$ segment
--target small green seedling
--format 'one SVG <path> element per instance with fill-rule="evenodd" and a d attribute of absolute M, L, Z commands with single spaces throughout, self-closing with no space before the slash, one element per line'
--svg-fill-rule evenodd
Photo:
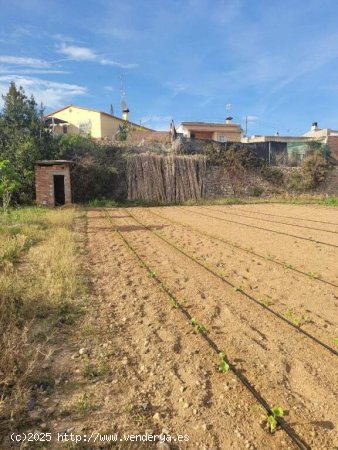
<path fill-rule="evenodd" d="M 226 360 L 224 352 L 220 352 L 219 355 L 219 371 L 222 373 L 226 373 L 230 370 L 230 366 Z"/>
<path fill-rule="evenodd" d="M 338 337 L 334 337 L 336 338 L 333 338 L 333 340 L 336 346 L 338 346 Z"/>
<path fill-rule="evenodd" d="M 293 266 L 291 264 L 285 263 L 284 262 L 283 267 L 286 269 L 293 269 Z"/>
<path fill-rule="evenodd" d="M 234 286 L 234 290 L 239 292 L 243 292 L 244 288 L 243 285 L 239 285 L 241 286 Z"/>
<path fill-rule="evenodd" d="M 300 317 L 294 319 L 293 322 L 297 327 L 301 327 L 304 324 L 310 322 L 310 318 L 309 317 L 305 315 L 301 315 Z"/>
<path fill-rule="evenodd" d="M 285 316 L 291 319 L 292 317 L 293 319 L 293 313 L 292 311 L 288 309 L 284 314 Z"/>
<path fill-rule="evenodd" d="M 310 322 L 311 319 L 306 315 L 304 314 L 298 317 L 295 317 L 293 312 L 291 310 L 287 310 L 284 314 L 287 318 L 288 317 L 295 326 L 300 327 L 306 323 Z"/>
<path fill-rule="evenodd" d="M 267 298 L 265 299 L 266 298 L 262 299 L 261 298 L 260 303 L 267 308 L 275 303 L 270 299 Z"/>
<path fill-rule="evenodd" d="M 199 324 L 195 318 L 192 318 L 191 320 L 191 324 L 194 328 L 195 333 L 205 333 L 207 330 L 206 326 L 202 324 Z"/>
<path fill-rule="evenodd" d="M 313 272 L 308 272 L 307 275 L 312 278 L 315 279 L 320 277 L 315 273 Z"/>
<path fill-rule="evenodd" d="M 177 308 L 175 309 L 179 308 L 179 304 L 171 297 L 169 297 L 168 296 L 167 301 L 171 307 L 172 306 L 173 308 Z"/>
<path fill-rule="evenodd" d="M 257 403 L 252 406 L 252 410 L 262 412 L 265 417 L 267 429 L 272 433 L 275 432 L 278 423 L 277 418 L 280 417 L 280 418 L 284 417 L 284 412 L 282 408 L 277 406 L 271 408 L 271 411 L 267 412 L 267 410 L 260 404 Z"/>
<path fill-rule="evenodd" d="M 272 408 L 271 409 L 271 414 L 268 414 L 267 417 L 267 426 L 269 430 L 271 433 L 275 432 L 277 424 L 278 423 L 277 420 L 278 417 L 282 417 L 284 416 L 284 412 L 282 408 L 277 406 Z"/>
<path fill-rule="evenodd" d="M 147 276 L 150 278 L 155 278 L 156 276 L 155 272 L 149 271 L 151 272 L 148 272 Z"/>

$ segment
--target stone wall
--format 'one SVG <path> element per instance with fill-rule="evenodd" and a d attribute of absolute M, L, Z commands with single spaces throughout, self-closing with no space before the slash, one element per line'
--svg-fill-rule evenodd
<path fill-rule="evenodd" d="M 207 165 L 204 187 L 204 198 L 217 198 L 231 196 L 267 196 L 275 194 L 281 194 L 287 192 L 286 186 L 289 177 L 292 172 L 301 172 L 301 167 L 278 167 L 284 174 L 284 185 L 277 186 L 263 179 L 259 174 L 252 172 L 244 172 L 238 177 L 234 179 L 221 167 Z M 330 171 L 325 181 L 312 192 L 318 194 L 338 195 L 338 167 L 333 167 Z"/>

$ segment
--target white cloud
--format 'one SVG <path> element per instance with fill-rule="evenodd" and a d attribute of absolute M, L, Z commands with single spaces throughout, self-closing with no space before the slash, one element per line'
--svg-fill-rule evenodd
<path fill-rule="evenodd" d="M 8 64 L 15 65 L 38 68 L 46 68 L 50 67 L 50 63 L 47 61 L 40 59 L 28 57 L 15 56 L 5 55 L 0 55 L 0 63 L 4 63 Z"/>
<path fill-rule="evenodd" d="M 89 48 L 85 47 L 81 47 L 73 45 L 69 45 L 65 43 L 62 43 L 58 51 L 59 53 L 68 57 L 73 60 L 78 61 L 94 61 L 97 59 L 97 55 Z"/>
<path fill-rule="evenodd" d="M 258 116 L 252 115 L 248 115 L 245 117 L 243 117 L 243 120 L 247 120 L 249 124 L 250 123 L 254 123 L 258 121 L 259 120 Z"/>
<path fill-rule="evenodd" d="M 8 90 L 10 81 L 14 81 L 17 86 L 22 86 L 28 96 L 33 95 L 38 104 L 42 102 L 46 107 L 55 108 L 63 106 L 71 101 L 74 97 L 87 94 L 87 89 L 86 87 L 73 84 L 56 82 L 33 77 L 24 77 L 16 74 L 14 75 L 6 75 L 0 76 L 0 94 L 6 94 Z"/>
<path fill-rule="evenodd" d="M 68 44 L 64 42 L 59 45 L 58 52 L 71 60 L 78 61 L 85 61 L 94 62 L 98 63 L 102 65 L 108 65 L 128 69 L 137 67 L 137 64 L 131 64 L 114 61 L 98 54 L 90 48 L 86 47 L 82 47 Z"/>
<path fill-rule="evenodd" d="M 168 131 L 170 126 L 170 123 L 172 119 L 172 117 L 167 115 L 152 115 L 150 114 L 140 118 L 141 124 L 147 127 L 155 129 L 159 131 Z"/>
<path fill-rule="evenodd" d="M 26 68 L 22 69 L 15 69 L 15 73 L 18 74 L 68 74 L 71 72 L 67 71 L 54 69 L 41 69 L 29 68 Z M 14 70 L 5 66 L 0 66 L 0 74 L 12 74 Z"/>

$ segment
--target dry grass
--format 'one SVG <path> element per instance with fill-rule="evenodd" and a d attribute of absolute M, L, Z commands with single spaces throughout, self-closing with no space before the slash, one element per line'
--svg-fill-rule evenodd
<path fill-rule="evenodd" d="M 26 420 L 27 410 L 27 402 L 30 398 L 33 381 L 40 377 L 41 365 L 46 356 L 46 344 L 51 337 L 56 323 L 71 324 L 78 313 L 77 300 L 84 292 L 78 259 L 77 236 L 72 227 L 75 215 L 74 210 L 55 210 L 51 211 L 28 208 L 0 217 L 1 234 L 0 257 L 2 268 L 0 275 L 0 423 L 1 432 L 19 427 Z"/>

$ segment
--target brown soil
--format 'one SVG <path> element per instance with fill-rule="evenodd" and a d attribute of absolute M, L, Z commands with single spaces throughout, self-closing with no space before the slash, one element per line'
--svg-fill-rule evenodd
<path fill-rule="evenodd" d="M 338 285 L 337 266 L 337 248 L 223 221 L 228 216 L 231 220 L 338 245 L 337 234 L 263 221 L 264 218 L 333 231 L 338 231 L 336 211 L 322 207 L 273 205 L 141 208 L 88 211 L 88 253 L 86 257 L 92 285 L 93 298 L 83 322 L 54 363 L 58 365 L 61 382 L 45 403 L 57 406 L 49 426 L 52 431 L 71 429 L 80 433 L 142 434 L 146 432 L 189 435 L 189 443 L 170 443 L 170 448 L 183 449 L 234 450 L 251 449 L 264 450 L 297 448 L 281 428 L 272 434 L 266 430 L 254 396 L 241 384 L 233 373 L 219 374 L 217 355 L 178 309 L 173 308 L 164 292 L 114 229 L 118 230 L 139 256 L 199 323 L 207 326 L 207 334 L 245 376 L 270 406 L 281 406 L 286 411 L 285 420 L 312 449 L 334 449 L 338 446 L 336 423 L 337 356 L 246 297 L 244 292 L 259 300 L 271 300 L 270 308 L 292 321 L 306 315 L 310 319 L 300 327 L 334 349 L 334 338 L 338 337 L 337 322 L 338 288 L 306 274 L 320 274 L 322 279 Z M 286 263 L 285 267 L 206 236 L 206 232 Z M 105 448 L 162 448 L 157 444 L 148 444 Z M 211 273 L 207 268 L 224 277 L 235 289 Z M 230 211 L 249 216 L 253 219 L 231 215 Z M 79 356 L 78 349 L 86 348 L 86 354 Z M 216 216 L 219 221 L 200 213 Z M 293 268 L 301 269 L 305 274 L 298 273 Z M 274 215 L 296 217 L 290 219 Z"/>

